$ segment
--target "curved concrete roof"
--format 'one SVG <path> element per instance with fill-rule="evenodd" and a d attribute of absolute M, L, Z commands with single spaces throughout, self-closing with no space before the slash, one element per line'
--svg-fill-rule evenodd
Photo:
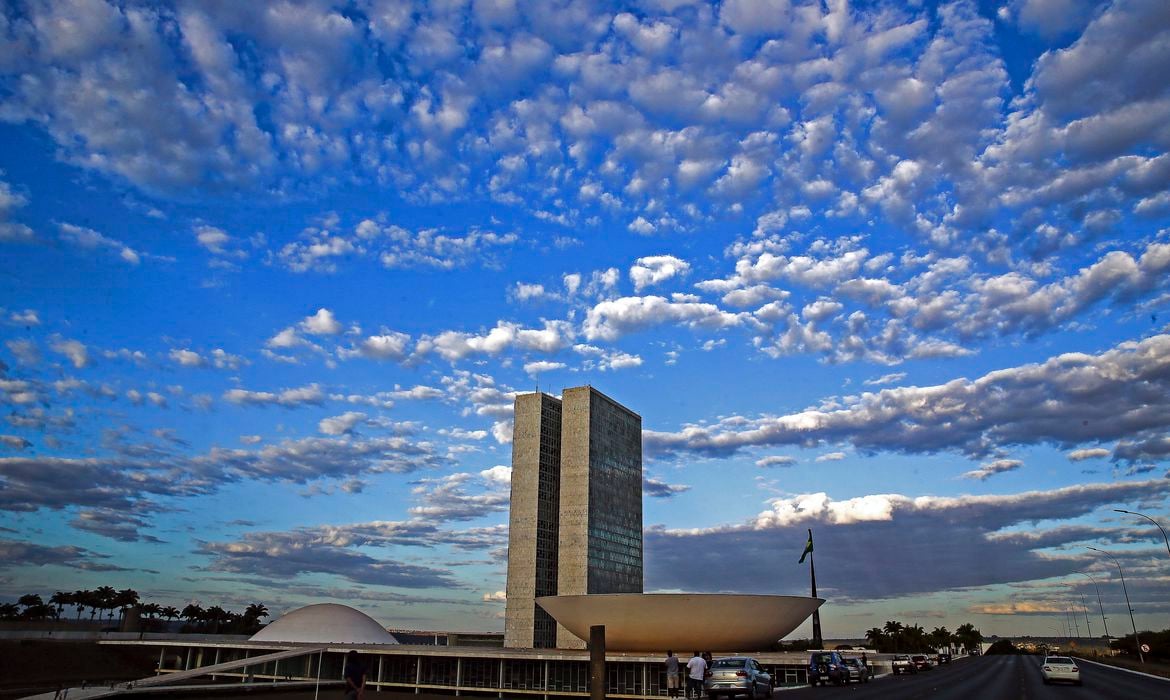
<path fill-rule="evenodd" d="M 345 644 L 399 644 L 397 640 L 373 618 L 356 609 L 345 605 L 326 603 L 306 606 L 290 612 L 268 625 L 251 637 L 249 641 Z"/>
<path fill-rule="evenodd" d="M 588 641 L 590 625 L 606 625 L 606 649 L 616 651 L 674 651 L 683 656 L 697 650 L 750 652 L 767 650 L 773 643 L 787 635 L 806 619 L 823 603 L 824 599 L 798 596 L 715 594 L 595 594 L 539 597 L 535 601 L 570 632 Z"/>

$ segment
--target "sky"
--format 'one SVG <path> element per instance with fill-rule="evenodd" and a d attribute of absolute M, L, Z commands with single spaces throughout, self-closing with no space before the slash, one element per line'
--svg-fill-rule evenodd
<path fill-rule="evenodd" d="M 1141 511 L 1170 526 L 1170 51 L 1170 6 L 1162 0 L 863 3 L 768 0 L 600 2 L 480 0 L 415 3 L 371 0 L 171 3 L 10 0 L 0 17 L 0 599 L 110 585 L 171 606 L 265 604 L 275 615 L 315 601 L 350 603 L 394 629 L 503 631 L 513 397 L 590 384 L 643 416 L 646 591 L 808 594 L 808 565 L 796 563 L 812 528 L 825 637 L 855 637 L 891 618 L 929 628 L 973 623 L 985 634 L 1062 634 L 1073 610 L 1100 636 L 1094 579 L 1113 634 L 1128 630 L 1118 567 L 1086 545 L 1110 551 L 1123 569 L 1139 628 L 1170 627 L 1170 558 L 1154 525 L 1112 509 Z"/>

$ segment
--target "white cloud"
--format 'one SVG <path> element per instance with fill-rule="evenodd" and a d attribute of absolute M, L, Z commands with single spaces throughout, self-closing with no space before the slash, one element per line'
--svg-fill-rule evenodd
<path fill-rule="evenodd" d="M 474 354 L 498 355 L 510 349 L 551 353 L 566 347 L 572 340 L 574 331 L 568 323 L 561 321 L 546 321 L 542 329 L 526 328 L 514 323 L 500 321 L 494 328 L 482 335 L 477 335 L 454 331 L 446 331 L 420 342 L 420 349 L 432 349 L 445 359 L 453 362 Z"/>
<path fill-rule="evenodd" d="M 984 464 L 978 469 L 966 472 L 962 476 L 964 478 L 984 481 L 993 476 L 1002 473 L 1017 470 L 1024 465 L 1020 460 L 1008 459 L 1001 459 Z"/>
<path fill-rule="evenodd" d="M 321 433 L 334 436 L 345 435 L 352 433 L 355 426 L 364 421 L 367 417 L 365 413 L 357 412 L 347 412 L 340 415 L 323 419 L 318 423 L 318 428 Z"/>
<path fill-rule="evenodd" d="M 287 389 L 277 392 L 260 392 L 241 389 L 232 389 L 225 392 L 223 398 L 232 403 L 240 405 L 253 405 L 258 406 L 277 405 L 287 407 L 294 407 L 304 405 L 319 405 L 326 399 L 325 393 L 318 384 L 314 383 L 302 387 Z"/>
<path fill-rule="evenodd" d="M 321 308 L 313 315 L 305 318 L 300 325 L 301 329 L 305 332 L 314 335 L 338 335 L 342 330 L 342 325 L 336 319 L 332 311 L 325 308 Z"/>
<path fill-rule="evenodd" d="M 21 242 L 30 242 L 35 239 L 35 235 L 30 227 L 24 224 L 11 221 L 11 216 L 14 211 L 27 205 L 28 199 L 23 194 L 13 191 L 8 183 L 0 180 L 0 243 Z M 0 170 L 0 176 L 4 172 Z"/>
<path fill-rule="evenodd" d="M 796 463 L 796 458 L 784 455 L 770 455 L 762 458 L 756 461 L 755 465 L 762 468 L 773 467 L 781 467 L 790 466 Z"/>
<path fill-rule="evenodd" d="M 646 287 L 651 286 L 678 276 L 685 276 L 690 268 L 689 263 L 673 256 L 667 255 L 640 257 L 630 269 L 629 274 L 631 280 L 634 284 L 635 291 L 640 291 Z"/>
<path fill-rule="evenodd" d="M 1138 342 L 1128 342 L 1096 355 L 1073 353 L 1055 356 L 1044 362 L 997 370 L 974 379 L 956 379 L 935 386 L 890 388 L 861 394 L 830 408 L 813 408 L 780 416 L 728 419 L 716 425 L 688 425 L 674 433 L 644 430 L 644 446 L 648 453 L 683 451 L 727 455 L 750 446 L 798 445 L 809 447 L 826 442 L 848 442 L 861 451 L 884 450 L 911 453 L 929 453 L 950 450 L 981 457 L 1006 446 L 1048 444 L 1064 447 L 1127 438 L 1115 451 L 1129 461 L 1159 453 L 1158 433 L 1170 427 L 1170 402 L 1151 401 L 1151 397 L 1170 396 L 1162 368 L 1170 366 L 1170 335 L 1157 335 Z M 1095 397 L 1091 403 L 1080 399 L 1088 390 Z"/>
<path fill-rule="evenodd" d="M 498 465 L 482 471 L 478 474 L 488 482 L 500 486 L 508 486 L 511 482 L 512 468 L 504 465 Z"/>
<path fill-rule="evenodd" d="M 172 361 L 184 367 L 202 367 L 207 365 L 207 360 L 198 353 L 188 349 L 172 349 L 169 354 Z"/>
<path fill-rule="evenodd" d="M 644 330 L 657 325 L 675 323 L 694 329 L 718 330 L 737 326 L 744 322 L 740 315 L 722 311 L 713 304 L 690 302 L 674 302 L 659 296 L 626 297 L 600 302 L 588 311 L 583 326 L 584 335 L 589 340 L 599 340 L 614 341 L 628 334 Z"/>
<path fill-rule="evenodd" d="M 1102 459 L 1110 456 L 1110 451 L 1103 448 L 1084 448 L 1070 451 L 1067 455 L 1070 461 L 1077 462 L 1092 459 Z"/>
<path fill-rule="evenodd" d="M 213 226 L 205 225 L 199 225 L 194 228 L 196 240 L 199 245 L 215 255 L 227 255 L 231 254 L 229 248 L 233 243 L 233 238 L 221 229 Z"/>
<path fill-rule="evenodd" d="M 348 357 L 359 355 L 370 359 L 383 360 L 400 360 L 405 358 L 408 345 L 410 341 L 410 336 L 404 333 L 396 332 L 385 332 L 367 337 L 352 351 L 344 351 L 343 356 Z"/>
<path fill-rule="evenodd" d="M 565 363 L 546 361 L 532 361 L 524 364 L 524 372 L 530 375 L 534 375 L 545 372 L 559 370 L 566 367 Z"/>
<path fill-rule="evenodd" d="M 139 265 L 143 254 L 120 242 L 105 236 L 92 229 L 67 223 L 60 223 L 59 227 L 63 241 L 84 249 L 91 250 L 105 249 L 115 252 L 120 260 L 131 265 Z"/>
<path fill-rule="evenodd" d="M 61 338 L 57 337 L 50 344 L 50 349 L 54 352 L 62 355 L 68 358 L 75 368 L 80 369 L 89 365 L 90 361 L 88 351 L 86 345 L 76 340 Z"/>

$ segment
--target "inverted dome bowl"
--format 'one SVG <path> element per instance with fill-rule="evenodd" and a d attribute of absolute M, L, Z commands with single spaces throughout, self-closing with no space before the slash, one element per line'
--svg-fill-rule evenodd
<path fill-rule="evenodd" d="M 599 594 L 538 597 L 535 601 L 559 623 L 583 640 L 588 640 L 590 626 L 606 625 L 606 650 L 663 652 L 669 649 L 685 654 L 697 650 L 749 652 L 766 650 L 775 642 L 790 633 L 824 603 L 824 599 L 798 596 L 684 593 L 680 594 Z"/>

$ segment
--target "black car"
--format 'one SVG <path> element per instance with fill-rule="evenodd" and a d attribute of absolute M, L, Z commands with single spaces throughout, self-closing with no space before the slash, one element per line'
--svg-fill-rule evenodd
<path fill-rule="evenodd" d="M 939 653 L 936 660 L 937 665 L 950 664 L 952 661 L 952 655 L 949 653 Z"/>

